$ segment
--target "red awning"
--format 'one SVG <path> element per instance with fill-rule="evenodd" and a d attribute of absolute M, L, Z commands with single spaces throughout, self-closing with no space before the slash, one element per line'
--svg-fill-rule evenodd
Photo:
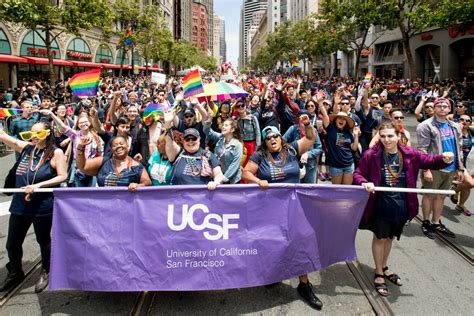
<path fill-rule="evenodd" d="M 28 56 L 24 56 L 24 58 L 28 61 L 26 62 L 30 64 L 47 65 L 48 63 L 48 59 L 46 58 L 32 57 Z M 67 66 L 73 66 L 73 63 L 69 61 L 58 59 L 53 59 L 53 63 L 54 65 Z"/>
<path fill-rule="evenodd" d="M 107 64 L 103 63 L 102 65 L 104 68 L 111 69 L 120 69 L 120 65 L 112 64 Z"/>
<path fill-rule="evenodd" d="M 151 71 L 155 71 L 162 72 L 163 70 L 163 69 L 155 67 L 148 67 L 148 70 Z M 146 70 L 146 67 L 145 66 L 141 66 L 140 65 L 139 70 Z"/>
<path fill-rule="evenodd" d="M 24 58 L 18 56 L 10 55 L 0 54 L 0 62 L 15 63 L 27 63 L 27 60 Z"/>
<path fill-rule="evenodd" d="M 81 61 L 72 61 L 72 62 L 74 66 L 83 67 L 96 68 L 100 68 L 104 65 L 100 63 L 89 62 Z"/>

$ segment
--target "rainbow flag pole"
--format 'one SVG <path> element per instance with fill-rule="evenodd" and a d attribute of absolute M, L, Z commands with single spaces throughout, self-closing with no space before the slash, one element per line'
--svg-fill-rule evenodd
<path fill-rule="evenodd" d="M 3 119 L 7 117 L 14 116 L 19 114 L 24 110 L 20 109 L 4 108 L 0 108 L 0 119 Z"/>
<path fill-rule="evenodd" d="M 198 68 L 194 68 L 196 69 L 191 70 L 183 79 L 183 80 L 184 99 L 204 92 L 204 88 L 200 74 Z"/>
<path fill-rule="evenodd" d="M 74 94 L 78 96 L 96 96 L 97 94 L 98 87 L 101 73 L 101 69 L 94 69 L 89 71 L 79 73 L 74 75 L 68 82 Z"/>

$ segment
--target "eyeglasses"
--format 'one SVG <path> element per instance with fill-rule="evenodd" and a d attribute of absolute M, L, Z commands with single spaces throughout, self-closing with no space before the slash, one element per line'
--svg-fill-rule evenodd
<path fill-rule="evenodd" d="M 341 102 L 342 105 L 348 105 L 351 103 L 347 102 Z"/>
<path fill-rule="evenodd" d="M 187 137 L 183 140 L 186 142 L 192 141 L 196 141 L 197 139 L 197 137 L 194 137 L 190 136 L 192 137 Z"/>
<path fill-rule="evenodd" d="M 275 134 L 274 135 L 268 136 L 264 139 L 267 141 L 268 141 L 272 139 L 276 139 L 280 137 L 279 135 Z"/>
<path fill-rule="evenodd" d="M 466 122 L 470 123 L 472 121 L 470 119 L 466 119 L 460 118 L 459 121 L 462 122 Z"/>
<path fill-rule="evenodd" d="M 456 108 L 464 108 L 464 105 L 457 105 Z"/>
<path fill-rule="evenodd" d="M 50 133 L 50 130 L 42 130 L 37 132 L 33 131 L 26 131 L 19 133 L 20 136 L 22 140 L 28 141 L 35 137 L 41 140 L 45 140 Z"/>
<path fill-rule="evenodd" d="M 308 105 L 307 103 L 306 108 L 312 107 L 315 107 L 315 105 L 311 103 L 309 104 Z"/>
<path fill-rule="evenodd" d="M 192 118 L 195 116 L 193 115 L 184 115 L 184 118 Z"/>
<path fill-rule="evenodd" d="M 398 117 L 393 117 L 394 120 L 403 120 L 404 118 L 404 116 L 396 116 Z"/>

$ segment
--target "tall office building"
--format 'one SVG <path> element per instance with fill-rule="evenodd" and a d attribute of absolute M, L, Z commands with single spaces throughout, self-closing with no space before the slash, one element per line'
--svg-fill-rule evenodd
<path fill-rule="evenodd" d="M 180 22 L 181 26 L 181 34 L 180 39 L 187 41 L 191 41 L 191 22 L 192 0 L 178 0 L 180 1 L 181 11 L 181 18 Z"/>
<path fill-rule="evenodd" d="M 225 31 L 225 21 L 223 17 L 221 17 L 220 24 L 220 57 L 221 55 L 222 62 L 227 62 L 227 51 Z"/>
<path fill-rule="evenodd" d="M 289 10 L 289 14 L 288 16 L 290 21 L 295 21 L 303 19 L 310 14 L 318 12 L 319 8 L 319 4 L 320 0 L 288 0 L 289 7 L 288 12 Z"/>
<path fill-rule="evenodd" d="M 248 33 L 253 17 L 253 13 L 267 9 L 267 7 L 269 0 L 243 0 L 243 3 L 241 7 L 241 14 L 239 36 L 239 68 L 244 68 L 248 60 L 249 55 L 248 52 L 249 48 L 248 45 L 249 41 L 248 37 L 249 33 Z"/>
<path fill-rule="evenodd" d="M 213 16 L 213 38 L 213 47 L 212 56 L 216 59 L 217 63 L 217 65 L 221 65 L 220 45 L 220 37 L 221 33 L 220 31 L 221 19 L 214 11 Z"/>
<path fill-rule="evenodd" d="M 209 45 L 208 37 L 212 37 L 212 33 L 209 32 L 210 27 L 208 24 L 209 17 L 208 19 L 209 14 L 213 15 L 207 11 L 207 7 L 198 1 L 193 1 L 191 6 L 192 10 L 191 33 L 191 42 L 195 44 L 197 48 L 205 52 L 212 51 Z"/>
<path fill-rule="evenodd" d="M 281 23 L 290 19 L 291 15 L 291 0 L 269 0 L 267 11 L 267 15 L 268 31 L 269 33 L 275 31 L 275 27 Z"/>

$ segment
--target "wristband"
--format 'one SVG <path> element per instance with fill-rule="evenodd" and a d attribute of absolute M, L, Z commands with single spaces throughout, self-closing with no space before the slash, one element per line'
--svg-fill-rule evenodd
<path fill-rule="evenodd" d="M 262 180 L 260 179 L 258 179 L 256 183 L 256 184 L 260 185 L 260 184 Z"/>

